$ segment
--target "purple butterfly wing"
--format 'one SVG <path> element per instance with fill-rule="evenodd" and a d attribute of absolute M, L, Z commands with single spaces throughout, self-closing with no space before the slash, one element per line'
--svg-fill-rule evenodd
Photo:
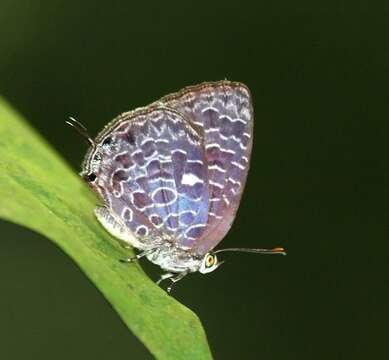
<path fill-rule="evenodd" d="M 99 145 L 95 151 L 87 154 L 85 173 L 95 173 L 97 178 L 91 185 L 101 196 L 106 204 L 120 220 L 140 239 L 145 236 L 153 238 L 168 236 L 184 247 L 191 248 L 194 242 L 204 233 L 208 219 L 208 188 L 205 158 L 202 139 L 185 118 L 177 111 L 159 105 L 151 106 L 121 115 L 105 128 L 96 140 Z"/>
<path fill-rule="evenodd" d="M 243 191 L 247 176 L 252 145 L 253 133 L 253 111 L 250 93 L 246 86 L 237 82 L 222 81 L 211 83 L 206 83 L 186 88 L 179 92 L 165 97 L 161 101 L 166 105 L 175 109 L 184 115 L 198 131 L 203 138 L 204 143 L 209 185 L 208 192 L 209 199 L 207 228 L 192 244 L 193 249 L 200 254 L 204 254 L 217 245 L 223 238 L 229 230 L 235 217 Z"/>

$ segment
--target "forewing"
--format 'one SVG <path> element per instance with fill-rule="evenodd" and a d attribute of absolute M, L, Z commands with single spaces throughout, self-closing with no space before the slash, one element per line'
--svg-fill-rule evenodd
<path fill-rule="evenodd" d="M 198 130 L 203 135 L 208 174 L 209 192 L 208 223 L 207 230 L 198 238 L 193 246 L 202 255 L 217 245 L 230 229 L 240 202 L 247 175 L 252 145 L 253 131 L 253 112 L 251 99 L 249 91 L 243 84 L 226 81 L 212 82 L 186 88 L 180 92 L 164 97 L 161 102 L 183 114 Z"/>
<path fill-rule="evenodd" d="M 152 106 L 124 114 L 108 126 L 97 139 L 98 143 L 97 150 L 87 156 L 85 173 L 96 173 L 96 179 L 91 185 L 99 192 L 105 203 L 128 228 L 139 238 L 168 237 L 182 246 L 190 248 L 193 242 L 203 234 L 208 220 L 208 187 L 206 173 L 207 169 L 203 149 L 202 139 L 183 116 L 174 110 L 158 106 Z"/>

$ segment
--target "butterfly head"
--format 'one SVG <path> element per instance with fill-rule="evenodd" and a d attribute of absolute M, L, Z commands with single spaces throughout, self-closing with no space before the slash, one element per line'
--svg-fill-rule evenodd
<path fill-rule="evenodd" d="M 215 253 L 211 252 L 207 252 L 202 260 L 200 267 L 199 272 L 205 274 L 213 271 L 217 269 L 223 262 L 219 262 Z"/>

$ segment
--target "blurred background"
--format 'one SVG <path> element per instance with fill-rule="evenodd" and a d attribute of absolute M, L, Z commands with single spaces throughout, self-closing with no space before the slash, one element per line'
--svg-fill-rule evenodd
<path fill-rule="evenodd" d="M 199 314 L 206 331 L 215 359 L 376 359 L 386 350 L 388 311 L 388 263 L 385 254 L 389 249 L 388 202 L 389 61 L 388 26 L 389 6 L 373 6 L 374 2 L 250 1 L 112 1 L 108 2 L 44 0 L 0 0 L 0 91 L 77 171 L 86 149 L 85 141 L 64 123 L 68 116 L 76 116 L 94 135 L 111 119 L 120 113 L 144 105 L 185 86 L 211 80 L 229 79 L 243 82 L 249 86 L 253 96 L 256 126 L 252 163 L 246 190 L 234 226 L 220 246 L 264 247 L 283 246 L 288 249 L 288 257 L 262 257 L 249 254 L 225 254 L 226 264 L 213 274 L 190 276 L 176 286 L 173 296 Z M 151 359 L 151 355 L 126 328 L 107 302 L 69 258 L 44 237 L 0 220 L 0 359 Z M 158 269 L 144 260 L 144 269 L 155 279 L 159 273 Z"/>

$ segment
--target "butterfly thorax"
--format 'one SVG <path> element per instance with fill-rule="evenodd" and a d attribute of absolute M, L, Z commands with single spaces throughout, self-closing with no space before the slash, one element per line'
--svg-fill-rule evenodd
<path fill-rule="evenodd" d="M 164 242 L 150 252 L 147 256 L 148 260 L 159 266 L 163 269 L 170 272 L 178 273 L 187 271 L 191 272 L 195 272 L 199 270 L 203 258 L 185 249 L 176 246 L 172 243 L 168 241 L 164 241 Z"/>

